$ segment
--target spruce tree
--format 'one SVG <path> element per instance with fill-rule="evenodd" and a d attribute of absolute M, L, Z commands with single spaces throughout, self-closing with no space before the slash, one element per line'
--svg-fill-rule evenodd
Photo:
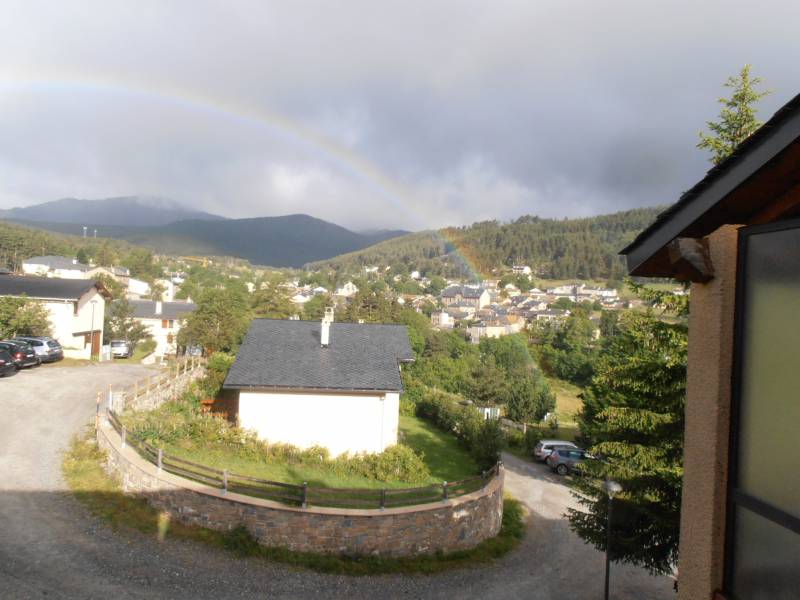
<path fill-rule="evenodd" d="M 730 98 L 721 97 L 717 100 L 724 106 L 720 112 L 718 121 L 712 121 L 706 122 L 711 134 L 699 132 L 700 141 L 696 146 L 708 150 L 713 154 L 709 160 L 715 164 L 719 164 L 733 152 L 739 144 L 755 132 L 763 123 L 756 119 L 755 103 L 770 93 L 770 90 L 759 91 L 755 88 L 761 82 L 761 78 L 750 76 L 751 64 L 743 67 L 738 76 L 729 77 L 724 86 L 733 90 Z"/>
<path fill-rule="evenodd" d="M 608 501 L 602 482 L 611 478 L 621 484 L 623 490 L 614 500 L 611 555 L 612 560 L 629 562 L 645 567 L 653 573 L 670 573 L 677 560 L 680 514 L 687 341 L 687 329 L 682 319 L 669 323 L 650 311 L 646 313 L 627 313 L 620 321 L 616 334 L 611 338 L 596 365 L 595 375 L 584 394 L 584 407 L 579 419 L 582 441 L 597 459 L 584 462 L 585 476 L 575 479 L 574 492 L 582 508 L 568 511 L 570 526 L 579 536 L 599 549 L 605 550 Z"/>

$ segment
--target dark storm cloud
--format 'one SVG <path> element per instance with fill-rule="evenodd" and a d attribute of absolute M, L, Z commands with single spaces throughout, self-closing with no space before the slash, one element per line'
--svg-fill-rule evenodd
<path fill-rule="evenodd" d="M 99 197 L 140 193 L 173 198 L 230 217 L 305 212 L 355 227 L 424 227 L 533 213 L 548 216 L 586 215 L 672 201 L 707 170 L 706 157 L 694 147 L 698 130 L 719 111 L 715 102 L 725 78 L 748 61 L 776 92 L 762 103 L 762 118 L 800 90 L 800 43 L 794 30 L 800 14 L 798 3 L 674 2 L 550 2 L 373 3 L 160 2 L 59 4 L 22 2 L 7 8 L 0 35 L 0 209 L 68 196 Z"/>

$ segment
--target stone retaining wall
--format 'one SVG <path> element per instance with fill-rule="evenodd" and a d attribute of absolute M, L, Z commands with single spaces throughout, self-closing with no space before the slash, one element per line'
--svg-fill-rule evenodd
<path fill-rule="evenodd" d="M 126 389 L 113 390 L 109 407 L 115 412 L 120 414 L 126 410 L 152 410 L 159 407 L 165 402 L 179 398 L 193 381 L 200 379 L 206 375 L 205 362 L 197 359 L 169 367 L 166 371 L 143 379 Z"/>
<path fill-rule="evenodd" d="M 125 493 L 143 496 L 152 505 L 182 522 L 223 531 L 242 525 L 263 545 L 303 552 L 349 555 L 373 555 L 397 557 L 470 549 L 500 532 L 503 507 L 503 470 L 482 490 L 446 501 L 409 507 L 365 510 L 312 507 L 303 509 L 220 490 L 161 471 L 141 457 L 129 446 L 123 448 L 117 432 L 106 423 L 101 423 L 97 433 L 99 447 L 107 453 L 107 471 L 121 482 Z"/>

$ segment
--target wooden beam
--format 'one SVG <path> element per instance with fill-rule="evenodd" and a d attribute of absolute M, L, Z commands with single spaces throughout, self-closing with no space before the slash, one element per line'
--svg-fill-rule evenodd
<path fill-rule="evenodd" d="M 800 208 L 800 185 L 796 185 L 787 192 L 756 213 L 748 220 L 748 224 L 752 225 L 769 223 L 777 220 L 787 214 Z"/>
<path fill-rule="evenodd" d="M 675 271 L 675 279 L 682 281 L 688 281 L 700 283 L 705 283 L 712 279 L 714 275 L 713 267 L 709 254 L 707 241 L 703 238 L 677 238 L 667 245 L 669 260 Z"/>

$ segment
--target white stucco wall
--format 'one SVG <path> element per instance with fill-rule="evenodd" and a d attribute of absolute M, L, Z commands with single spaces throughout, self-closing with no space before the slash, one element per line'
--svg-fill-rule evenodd
<path fill-rule="evenodd" d="M 163 327 L 162 318 L 154 319 L 138 318 L 137 321 L 141 323 L 146 327 L 156 343 L 156 347 L 154 351 L 155 356 L 162 356 L 175 354 L 177 350 L 177 336 L 182 324 L 182 320 L 178 319 L 168 320 L 167 327 Z M 170 342 L 170 334 L 172 341 Z"/>
<path fill-rule="evenodd" d="M 42 301 L 49 314 L 53 337 L 62 345 L 66 357 L 85 359 L 91 358 L 91 344 L 87 343 L 83 334 L 93 330 L 99 332 L 95 334 L 102 340 L 104 320 L 105 299 L 95 288 L 79 299 L 77 315 L 73 301 Z M 92 300 L 96 300 L 94 307 L 94 323 L 92 328 Z M 77 333 L 81 335 L 73 335 Z"/>
<path fill-rule="evenodd" d="M 251 392 L 241 391 L 239 397 L 239 421 L 241 427 L 256 431 L 259 437 L 267 441 L 288 443 L 303 448 L 320 445 L 328 448 L 333 457 L 343 453 L 380 452 L 397 442 L 399 419 L 399 393 L 391 393 L 368 395 L 325 393 Z"/>

